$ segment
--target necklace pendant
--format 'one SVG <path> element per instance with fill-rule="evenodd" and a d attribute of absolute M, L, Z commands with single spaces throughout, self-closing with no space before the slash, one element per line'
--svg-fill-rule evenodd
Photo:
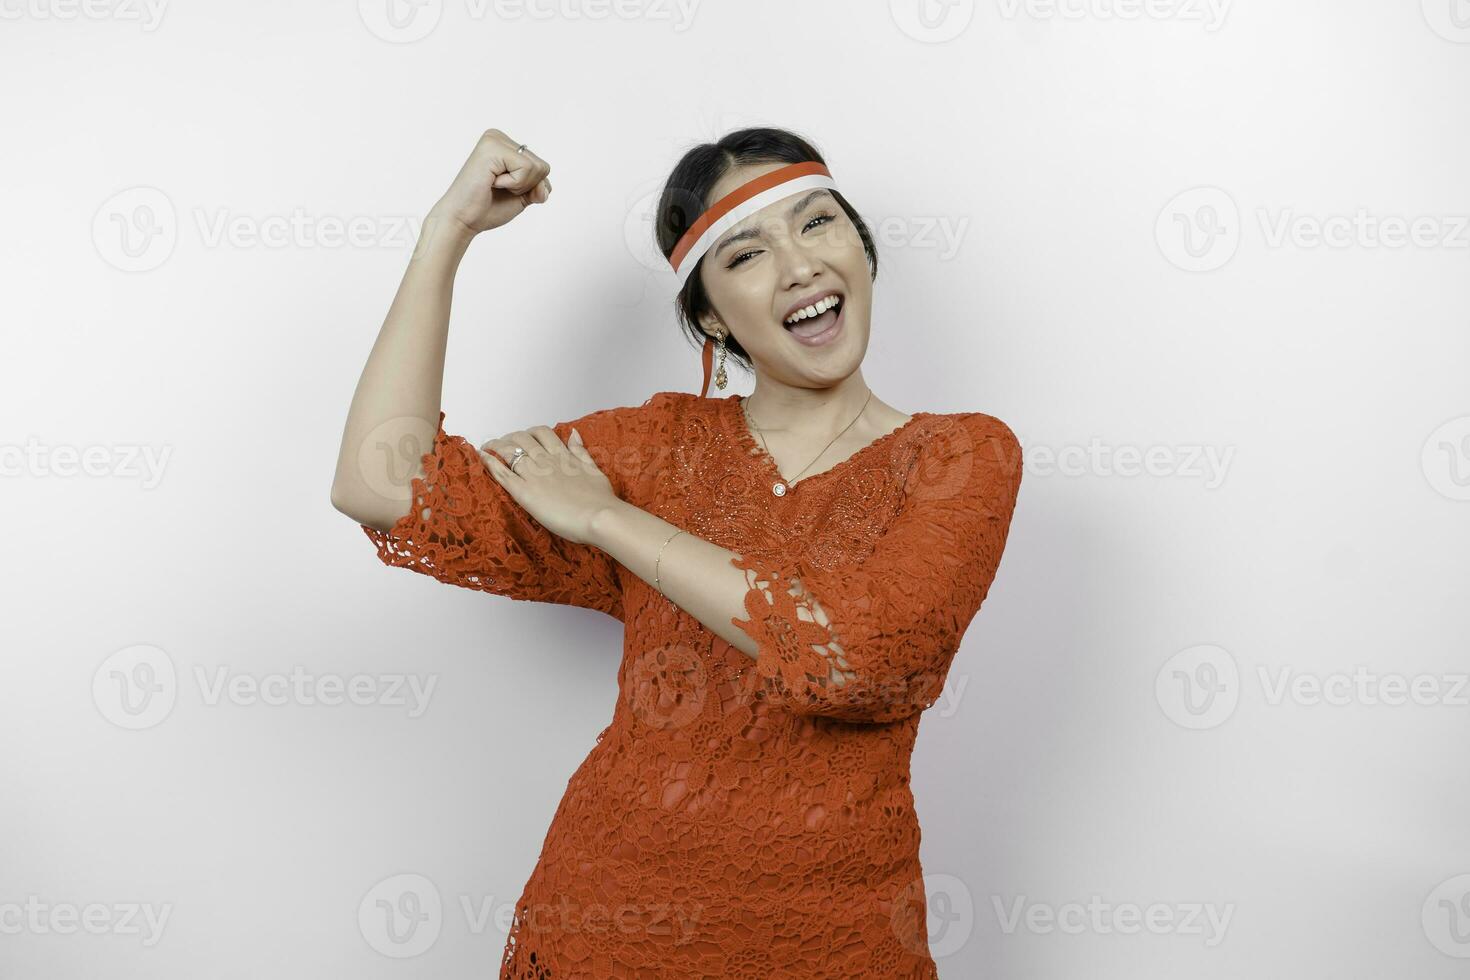
<path fill-rule="evenodd" d="M 772 489 L 773 494 L 778 497 L 784 496 L 788 489 L 785 483 L 777 481 L 773 486 Z"/>

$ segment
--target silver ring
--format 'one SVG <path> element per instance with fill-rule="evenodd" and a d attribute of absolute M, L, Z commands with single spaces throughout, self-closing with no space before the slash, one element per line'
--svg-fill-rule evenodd
<path fill-rule="evenodd" d="M 516 152 L 524 155 L 524 151 L 528 145 L 523 143 L 517 147 Z"/>
<path fill-rule="evenodd" d="M 512 455 L 512 459 L 509 465 L 510 472 L 514 473 L 515 465 L 526 455 L 526 451 L 523 447 L 517 446 Z"/>

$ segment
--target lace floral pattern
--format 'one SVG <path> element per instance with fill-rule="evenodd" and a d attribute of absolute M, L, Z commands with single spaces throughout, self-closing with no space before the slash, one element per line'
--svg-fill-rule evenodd
<path fill-rule="evenodd" d="M 382 561 L 453 584 L 520 599 L 598 608 L 626 624 L 613 718 L 569 782 L 515 911 L 500 967 L 500 978 L 934 978 L 909 768 L 920 713 L 938 697 L 964 632 L 984 601 L 999 564 L 1021 480 L 1020 446 L 1004 422 L 982 413 L 915 414 L 909 422 L 777 497 L 770 486 L 782 476 L 745 426 L 738 400 L 662 391 L 640 406 L 606 409 L 553 427 L 565 441 L 574 425 L 621 497 L 736 554 L 731 564 L 747 573 L 746 618 L 731 620 L 758 645 L 755 660 L 716 636 L 598 549 L 563 541 L 540 526 L 489 476 L 472 445 L 439 427 L 408 511 L 388 533 L 365 527 Z"/>

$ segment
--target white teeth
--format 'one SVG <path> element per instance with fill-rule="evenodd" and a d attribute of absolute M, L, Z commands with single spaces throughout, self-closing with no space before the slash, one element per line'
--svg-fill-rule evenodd
<path fill-rule="evenodd" d="M 785 321 L 787 325 L 795 324 L 803 319 L 818 315 L 835 306 L 839 303 L 840 297 L 835 294 L 804 308 Z"/>

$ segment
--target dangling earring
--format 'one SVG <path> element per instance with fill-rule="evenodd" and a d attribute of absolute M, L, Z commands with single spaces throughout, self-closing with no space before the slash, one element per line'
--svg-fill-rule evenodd
<path fill-rule="evenodd" d="M 717 347 L 719 356 L 719 360 L 715 376 L 716 386 L 723 391 L 727 385 L 727 376 L 724 365 L 726 357 L 727 349 L 725 345 L 725 333 L 723 332 L 718 335 L 718 343 Z"/>

